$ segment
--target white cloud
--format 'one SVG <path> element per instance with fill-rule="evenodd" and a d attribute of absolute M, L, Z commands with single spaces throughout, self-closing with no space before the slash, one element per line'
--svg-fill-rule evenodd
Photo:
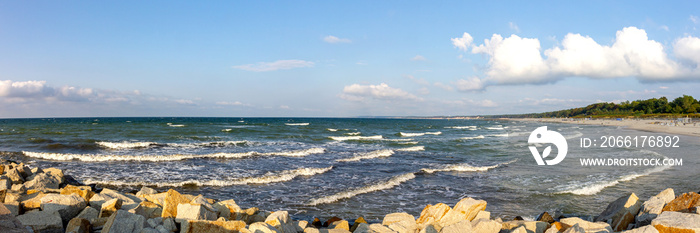
<path fill-rule="evenodd" d="M 520 32 L 520 30 L 518 26 L 516 26 L 518 25 L 512 22 L 509 22 L 509 27 L 516 32 Z"/>
<path fill-rule="evenodd" d="M 186 105 L 195 105 L 195 102 L 191 100 L 185 99 L 178 99 L 173 101 L 176 103 Z"/>
<path fill-rule="evenodd" d="M 666 86 L 659 86 L 659 89 L 665 89 L 663 90 L 670 88 Z"/>
<path fill-rule="evenodd" d="M 233 66 L 233 68 L 243 70 L 257 72 L 262 72 L 271 71 L 292 69 L 296 68 L 313 67 L 315 63 L 310 61 L 298 60 L 279 60 L 272 62 L 261 62 L 253 64 L 249 64 Z"/>
<path fill-rule="evenodd" d="M 467 51 L 473 41 L 473 40 L 472 36 L 468 33 L 465 32 L 461 38 L 452 38 L 451 40 L 453 45 L 458 48 L 462 50 Z"/>
<path fill-rule="evenodd" d="M 338 43 L 349 43 L 353 42 L 349 39 L 345 38 L 339 38 L 335 36 L 330 35 L 323 38 L 323 39 L 325 42 L 333 44 Z"/>
<path fill-rule="evenodd" d="M 627 27 L 617 32 L 612 45 L 603 45 L 599 44 L 589 37 L 571 33 L 566 35 L 559 45 L 541 52 L 540 40 L 533 38 L 522 38 L 516 35 L 505 38 L 498 34 L 494 34 L 491 38 L 478 45 L 471 45 L 472 53 L 488 55 L 489 59 L 488 66 L 485 72 L 485 77 L 458 81 L 458 90 L 478 90 L 490 85 L 537 84 L 555 82 L 567 77 L 612 78 L 635 77 L 643 81 L 657 81 L 700 80 L 700 38 L 690 36 L 679 39 L 673 45 L 676 57 L 679 61 L 672 60 L 666 53 L 663 45 L 656 41 L 650 40 L 644 30 L 633 27 Z M 466 50 L 467 44 L 458 48 Z"/>
<path fill-rule="evenodd" d="M 75 101 L 84 101 L 96 96 L 93 90 L 89 88 L 82 88 L 66 86 L 56 88 L 46 85 L 46 81 L 17 81 L 5 80 L 0 82 L 0 98 L 11 99 L 15 101 L 22 101 L 32 99 L 45 99 L 52 100 Z"/>
<path fill-rule="evenodd" d="M 428 60 L 424 57 L 420 55 L 416 55 L 416 56 L 410 59 L 413 61 L 425 61 Z"/>
<path fill-rule="evenodd" d="M 216 102 L 216 105 L 229 106 L 250 106 L 249 104 L 245 104 L 239 101 L 230 102 L 224 101 L 223 101 Z"/>
<path fill-rule="evenodd" d="M 424 79 L 422 78 L 417 78 L 412 75 L 405 75 L 404 77 L 418 84 L 423 86 L 430 85 L 430 83 Z"/>
<path fill-rule="evenodd" d="M 690 15 L 689 20 L 694 23 L 696 24 L 700 23 L 700 18 L 696 17 L 698 16 Z"/>
<path fill-rule="evenodd" d="M 398 88 L 393 88 L 384 83 L 377 85 L 366 85 L 354 84 L 344 87 L 342 94 L 340 94 L 340 97 L 346 100 L 355 101 L 360 101 L 364 100 L 368 98 L 380 100 L 422 100 L 421 98 L 407 92 Z"/>

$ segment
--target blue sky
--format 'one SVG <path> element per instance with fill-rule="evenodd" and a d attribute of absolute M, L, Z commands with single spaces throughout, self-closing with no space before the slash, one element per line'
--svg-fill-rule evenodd
<path fill-rule="evenodd" d="M 0 8 L 0 117 L 137 116 L 342 116 L 469 115 L 538 112 L 583 106 L 597 102 L 642 99 L 665 96 L 672 99 L 686 93 L 700 98 L 700 34 L 700 4 L 692 1 L 654 2 L 592 1 L 582 3 L 521 1 L 481 2 L 443 1 L 438 3 L 419 1 L 204 1 L 133 1 L 105 2 L 83 1 L 2 1 Z"/>

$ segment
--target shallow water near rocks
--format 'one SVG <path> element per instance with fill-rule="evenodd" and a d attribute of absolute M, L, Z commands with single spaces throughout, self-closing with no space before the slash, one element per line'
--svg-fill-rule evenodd
<path fill-rule="evenodd" d="M 452 206 L 462 198 L 469 197 L 486 200 L 493 216 L 508 218 L 515 216 L 533 218 L 543 211 L 582 216 L 599 214 L 611 202 L 626 193 L 633 192 L 644 200 L 668 187 L 675 189 L 677 194 L 698 190 L 700 186 L 700 170 L 696 169 L 699 162 L 700 140 L 695 137 L 680 136 L 677 148 L 632 147 L 628 148 L 581 148 L 578 141 L 583 137 L 601 140 L 600 136 L 666 136 L 670 135 L 621 129 L 613 127 L 510 121 L 476 120 L 272 118 L 72 118 L 68 119 L 0 119 L 0 154 L 3 158 L 27 162 L 32 166 L 61 168 L 78 180 L 124 191 L 137 190 L 144 185 L 163 191 L 172 188 L 185 193 L 200 194 L 221 200 L 234 198 L 241 207 L 257 207 L 268 210 L 287 210 L 297 219 L 325 218 L 335 216 L 351 219 L 360 216 L 377 221 L 390 212 L 407 212 L 417 217 L 425 205 L 441 202 Z M 552 166 L 538 166 L 528 148 L 527 141 L 531 131 L 541 126 L 560 132 L 567 140 L 570 151 L 562 163 Z M 579 158 L 664 158 L 683 159 L 683 166 L 667 167 L 626 166 L 606 167 L 581 166 Z"/>

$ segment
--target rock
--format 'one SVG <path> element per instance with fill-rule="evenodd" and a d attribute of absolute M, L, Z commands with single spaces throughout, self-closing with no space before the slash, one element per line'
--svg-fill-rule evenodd
<path fill-rule="evenodd" d="M 637 227 L 646 225 L 650 224 L 653 219 L 661 213 L 664 206 L 675 198 L 675 195 L 673 189 L 669 188 L 664 190 L 655 196 L 646 201 L 642 204 L 639 212 L 635 219 Z"/>
<path fill-rule="evenodd" d="M 41 206 L 41 198 L 42 198 L 47 195 L 41 192 L 37 192 L 35 193 L 30 194 L 23 196 L 21 196 L 18 201 L 21 203 L 21 208 L 26 211 L 34 209 L 39 209 Z"/>
<path fill-rule="evenodd" d="M 433 225 L 428 225 L 426 226 L 418 232 L 421 233 L 437 233 L 440 231 L 437 231 Z"/>
<path fill-rule="evenodd" d="M 345 220 L 339 220 L 341 221 L 336 221 L 329 225 L 329 228 L 336 229 L 350 230 L 349 222 Z"/>
<path fill-rule="evenodd" d="M 500 223 L 494 220 L 484 219 L 478 219 L 472 222 L 472 226 L 473 232 L 486 233 L 497 233 L 501 230 L 502 226 L 502 223 Z"/>
<path fill-rule="evenodd" d="M 192 204 L 186 203 L 188 204 L 178 204 L 177 208 L 177 212 L 176 219 L 199 220 L 212 220 L 212 221 L 217 219 L 216 213 L 211 211 L 206 208 L 201 204 Z"/>
<path fill-rule="evenodd" d="M 664 211 L 652 221 L 651 225 L 655 228 L 661 233 L 679 232 L 700 232 L 700 215 L 696 214 L 667 211 Z"/>
<path fill-rule="evenodd" d="M 606 209 L 594 220 L 597 222 L 609 222 L 611 226 L 614 231 L 619 231 L 626 230 L 629 224 L 634 222 L 635 217 L 638 213 L 642 203 L 637 196 L 633 193 L 621 197 L 616 200 L 608 205 Z"/>
<path fill-rule="evenodd" d="M 99 216 L 99 211 L 96 209 L 92 207 L 88 206 L 89 207 L 85 207 L 75 218 L 82 218 L 87 220 L 91 222 L 92 225 Z"/>
<path fill-rule="evenodd" d="M 16 168 L 12 169 L 10 169 L 6 171 L 5 175 L 11 180 L 12 184 L 21 184 L 25 182 L 25 179 L 24 179 Z"/>
<path fill-rule="evenodd" d="M 167 196 L 167 192 L 163 192 L 165 193 L 151 194 L 146 194 L 142 195 L 142 197 L 149 201 L 159 205 L 163 206 L 165 197 Z"/>
<path fill-rule="evenodd" d="M 542 212 L 536 219 L 536 221 L 541 221 L 545 222 L 550 223 L 550 224 L 555 222 L 554 218 L 547 212 Z"/>
<path fill-rule="evenodd" d="M 254 222 L 256 223 L 252 223 L 248 228 L 250 232 L 257 233 L 280 233 L 278 229 L 264 222 Z"/>
<path fill-rule="evenodd" d="M 150 218 L 154 218 L 162 216 L 162 208 L 156 204 L 148 201 L 143 201 L 134 209 L 134 213 L 141 215 L 148 219 Z"/>
<path fill-rule="evenodd" d="M 20 211 L 20 203 L 16 201 L 12 201 L 14 202 L 10 202 L 1 204 L 0 205 L 2 205 L 7 209 L 9 210 L 13 217 L 19 215 Z"/>
<path fill-rule="evenodd" d="M 650 225 L 646 225 L 648 226 L 645 226 L 629 230 L 625 231 L 622 231 L 622 233 L 659 233 L 659 231 L 657 229 Z"/>
<path fill-rule="evenodd" d="M 26 227 L 31 229 L 35 232 L 50 233 L 63 233 L 64 231 L 61 216 L 58 212 L 35 211 L 31 211 L 17 217 L 18 220 Z"/>
<path fill-rule="evenodd" d="M 33 174 L 30 168 L 25 165 L 24 163 L 20 163 L 16 168 L 17 170 L 24 179 L 25 177 L 25 179 Z"/>
<path fill-rule="evenodd" d="M 86 201 L 81 197 L 77 195 L 68 195 L 52 194 L 48 194 L 40 199 L 41 202 L 40 206 L 43 211 L 49 212 L 56 211 L 60 214 L 62 219 L 64 223 L 69 221 L 80 213 L 87 205 Z"/>
<path fill-rule="evenodd" d="M 529 233 L 524 226 L 521 226 L 516 228 L 509 230 L 511 231 L 504 230 L 506 231 L 501 231 L 503 232 L 516 233 Z M 516 221 L 523 221 L 521 220 L 513 220 Z"/>
<path fill-rule="evenodd" d="M 124 210 L 117 210 L 116 213 L 112 214 L 104 225 L 104 227 L 101 232 L 104 233 L 140 233 L 143 228 L 145 220 L 143 216 L 131 213 Z"/>
<path fill-rule="evenodd" d="M 549 228 L 550 224 L 545 222 L 539 221 L 532 221 L 516 220 L 512 220 L 514 221 L 503 222 L 502 225 L 502 229 L 510 230 L 515 229 L 519 227 L 525 227 L 525 228 L 527 232 L 542 233 Z"/>
<path fill-rule="evenodd" d="M 560 222 L 565 225 L 572 226 L 578 224 L 582 228 L 588 233 L 612 233 L 613 231 L 609 224 L 608 223 L 600 222 L 589 222 L 581 219 L 577 217 L 572 217 L 570 218 L 566 218 L 560 219 Z"/>
<path fill-rule="evenodd" d="M 89 201 L 91 197 L 95 194 L 90 188 L 89 186 L 78 187 L 78 186 L 71 185 L 67 185 L 61 190 L 60 194 L 65 195 L 69 195 L 74 193 L 80 196 L 86 200 L 87 201 Z"/>
<path fill-rule="evenodd" d="M 366 220 L 362 217 L 358 217 L 354 222 L 352 226 L 351 226 L 349 230 L 352 232 L 354 232 L 360 224 L 364 223 L 367 224 Z M 306 227 L 302 227 L 302 229 L 304 228 Z"/>
<path fill-rule="evenodd" d="M 13 184 L 10 189 L 12 191 L 23 193 L 25 193 L 27 191 L 25 186 L 23 185 L 25 184 Z"/>
<path fill-rule="evenodd" d="M 319 228 L 323 226 L 323 223 L 321 223 L 320 219 L 316 218 L 315 217 L 311 224 L 313 226 L 316 228 Z"/>
<path fill-rule="evenodd" d="M 175 232 L 177 229 L 177 227 L 175 221 L 174 222 L 173 218 L 163 218 L 163 227 L 167 230 L 171 232 Z"/>
<path fill-rule="evenodd" d="M 62 170 L 57 168 L 46 168 L 48 169 L 44 169 L 43 172 L 44 173 L 50 176 L 59 181 L 59 184 L 61 184 L 65 183 L 65 179 L 64 174 Z"/>
<path fill-rule="evenodd" d="M 7 190 L 12 188 L 12 181 L 8 178 L 6 179 L 0 179 L 0 190 Z"/>
<path fill-rule="evenodd" d="M 382 224 L 397 232 L 402 233 L 412 233 L 418 229 L 415 218 L 411 214 L 405 213 L 394 213 L 386 215 L 383 220 Z"/>
<path fill-rule="evenodd" d="M 36 175 L 31 179 L 25 183 L 24 184 L 25 188 L 30 189 L 40 190 L 53 189 L 58 189 L 61 182 L 53 176 L 50 175 L 45 173 L 40 173 Z"/>
<path fill-rule="evenodd" d="M 241 209 L 236 203 L 233 199 L 228 199 L 230 200 L 221 201 L 214 204 L 213 207 L 217 209 L 218 216 L 228 218 L 226 219 L 235 220 L 243 220 L 242 211 Z"/>
<path fill-rule="evenodd" d="M 370 232 L 369 225 L 370 224 L 364 223 L 358 223 L 354 230 L 351 231 L 354 233 L 368 233 Z"/>
<path fill-rule="evenodd" d="M 700 204 L 700 194 L 693 192 L 685 193 L 676 198 L 668 203 L 663 207 L 662 211 L 671 211 L 687 213 L 696 213 L 697 209 L 696 207 Z"/>
<path fill-rule="evenodd" d="M 162 217 L 166 218 L 167 217 L 176 217 L 178 213 L 177 209 L 179 204 L 189 204 L 191 200 L 182 195 L 176 191 L 172 189 L 171 189 L 167 191 L 167 195 L 164 197 L 163 201 L 163 205 Z"/>
<path fill-rule="evenodd" d="M 20 221 L 14 216 L 17 216 L 2 204 L 0 204 L 0 232 L 7 233 L 28 233 L 24 225 L 22 225 Z"/>
<path fill-rule="evenodd" d="M 23 196 L 19 193 L 9 191 L 5 190 L 4 192 L 5 196 L 2 202 L 4 203 L 19 202 L 21 197 Z"/>
<path fill-rule="evenodd" d="M 138 198 L 139 197 L 147 195 L 157 194 L 157 191 L 149 187 L 143 186 L 140 191 L 135 194 Z"/>
<path fill-rule="evenodd" d="M 107 201 L 102 204 L 101 207 L 100 211 L 99 218 L 106 218 L 110 217 L 113 213 L 117 212 L 121 208 L 123 201 L 115 198 Z"/>
<path fill-rule="evenodd" d="M 155 228 L 158 232 L 159 233 L 168 233 L 173 232 L 168 230 L 162 225 L 158 225 L 160 226 L 156 226 L 156 228 Z"/>
<path fill-rule="evenodd" d="M 369 232 L 374 233 L 394 233 L 397 232 L 384 225 L 380 224 L 370 224 L 369 227 Z"/>
<path fill-rule="evenodd" d="M 163 221 L 163 218 L 161 217 L 157 217 L 155 218 L 151 218 L 146 220 L 147 226 L 155 229 L 158 225 L 162 225 Z"/>
<path fill-rule="evenodd" d="M 43 173 L 43 171 L 41 168 L 37 167 L 34 167 L 36 168 L 32 168 L 30 171 L 32 172 L 32 175 L 36 175 L 38 173 Z"/>
<path fill-rule="evenodd" d="M 474 221 L 480 219 L 488 219 L 486 220 L 490 219 L 490 214 L 492 214 L 488 211 L 479 211 L 475 217 L 472 221 Z"/>
<path fill-rule="evenodd" d="M 439 231 L 443 226 L 458 222 L 465 219 L 466 215 L 464 215 L 456 221 L 445 224 L 439 224 L 443 218 L 448 212 L 452 210 L 448 205 L 441 203 L 437 203 L 439 204 L 431 205 L 429 204 L 422 210 L 420 215 L 416 222 L 418 224 L 419 228 L 423 228 L 428 225 L 433 225 Z"/>
<path fill-rule="evenodd" d="M 336 216 L 334 216 L 332 217 L 325 222 L 324 221 L 323 227 L 327 227 L 332 223 L 336 221 L 339 221 L 343 219 Z"/>
<path fill-rule="evenodd" d="M 153 228 L 143 228 L 140 233 L 159 233 L 159 231 Z"/>
<path fill-rule="evenodd" d="M 280 232 L 296 232 L 296 227 L 287 223 L 291 223 L 289 219 L 289 216 L 287 211 L 276 211 L 271 214 L 266 218 L 264 222 L 274 227 Z"/>
<path fill-rule="evenodd" d="M 459 222 L 443 227 L 440 231 L 442 233 L 467 233 L 472 232 L 472 227 L 470 221 L 465 219 Z"/>
<path fill-rule="evenodd" d="M 565 229 L 564 233 L 587 233 L 587 231 L 578 224 L 576 224 L 570 227 L 566 230 Z"/>
<path fill-rule="evenodd" d="M 516 218 L 515 216 L 513 220 L 516 221 L 520 221 L 525 220 L 520 216 L 516 216 Z"/>
<path fill-rule="evenodd" d="M 230 233 L 239 232 L 245 230 L 246 224 L 242 221 L 217 221 L 195 220 L 188 220 L 184 221 L 183 220 L 181 233 Z"/>
<path fill-rule="evenodd" d="M 82 218 L 72 218 L 68 223 L 66 227 L 66 233 L 87 233 L 91 232 L 91 228 L 90 221 Z"/>
<path fill-rule="evenodd" d="M 487 203 L 486 201 L 473 199 L 471 198 L 465 198 L 461 200 L 453 207 L 454 210 L 459 211 L 463 211 L 466 215 L 468 220 L 470 221 L 474 219 L 479 211 L 484 211 L 486 207 Z"/>
<path fill-rule="evenodd" d="M 135 208 L 143 200 L 131 194 L 124 194 L 117 191 L 105 188 L 99 194 L 95 194 L 90 200 L 90 205 L 94 207 L 101 207 L 104 202 L 114 199 L 118 199 L 122 201 L 121 208 L 119 209 L 126 210 L 130 210 Z"/>

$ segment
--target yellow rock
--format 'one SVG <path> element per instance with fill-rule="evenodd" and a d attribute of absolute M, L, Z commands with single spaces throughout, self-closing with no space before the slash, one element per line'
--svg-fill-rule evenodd
<path fill-rule="evenodd" d="M 39 209 L 41 205 L 41 198 L 42 198 L 47 195 L 41 192 L 34 192 L 34 193 L 24 196 L 19 199 L 19 201 L 21 204 L 21 206 L 24 210 Z"/>
<path fill-rule="evenodd" d="M 60 194 L 65 195 L 70 195 L 74 193 L 75 193 L 82 197 L 87 201 L 91 200 L 90 199 L 95 193 L 89 189 L 91 187 L 87 186 L 79 187 L 71 185 L 68 185 L 62 189 L 60 193 Z"/>
<path fill-rule="evenodd" d="M 464 212 L 467 216 L 467 220 L 471 221 L 475 218 L 479 211 L 484 211 L 486 207 L 487 203 L 486 201 L 482 200 L 478 200 L 471 198 L 465 198 L 461 200 L 452 208 L 455 210 L 460 211 L 464 211 Z"/>
<path fill-rule="evenodd" d="M 177 208 L 178 204 L 189 204 L 192 200 L 187 198 L 187 197 L 172 189 L 171 189 L 169 190 L 168 190 L 166 195 L 163 201 L 163 209 L 161 217 L 165 218 L 168 217 L 176 217 L 177 215 Z"/>
<path fill-rule="evenodd" d="M 242 221 L 217 221 L 195 220 L 188 220 L 183 223 L 181 233 L 231 233 L 245 231 L 246 224 Z"/>
<path fill-rule="evenodd" d="M 99 216 L 101 218 L 105 218 L 109 217 L 118 210 L 121 209 L 122 204 L 122 200 L 118 199 L 114 199 L 110 200 L 102 204 Z"/>
<path fill-rule="evenodd" d="M 338 220 L 340 221 L 335 221 L 329 225 L 329 228 L 338 229 L 348 230 L 349 232 L 349 225 L 348 221 L 344 220 Z"/>
<path fill-rule="evenodd" d="M 439 203 L 435 205 L 427 205 L 422 211 L 419 217 L 416 222 L 419 226 L 419 228 L 423 228 L 428 225 L 440 222 L 441 220 L 451 209 L 449 206 L 443 203 Z M 439 228 L 436 227 L 436 230 L 440 230 L 441 227 Z M 459 219 L 462 220 L 464 219 Z"/>

